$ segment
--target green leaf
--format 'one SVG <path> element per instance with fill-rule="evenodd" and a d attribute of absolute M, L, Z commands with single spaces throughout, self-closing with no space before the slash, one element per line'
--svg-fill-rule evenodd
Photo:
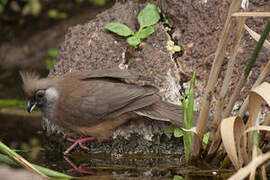
<path fill-rule="evenodd" d="M 179 128 L 178 127 L 174 129 L 174 137 L 177 137 L 178 138 L 183 136 L 184 135 L 183 131 Z"/>
<path fill-rule="evenodd" d="M 184 180 L 184 178 L 182 176 L 176 175 L 173 177 L 173 180 Z"/>
<path fill-rule="evenodd" d="M 142 28 L 149 26 L 156 24 L 159 21 L 160 17 L 159 13 L 156 6 L 151 4 L 149 4 L 141 11 L 140 12 L 138 16 L 138 20 L 140 25 L 140 29 L 144 29 Z"/>
<path fill-rule="evenodd" d="M 178 47 L 177 45 L 173 47 L 173 50 L 176 52 L 180 52 L 181 49 L 179 45 Z"/>
<path fill-rule="evenodd" d="M 34 16 L 36 16 L 40 13 L 41 9 L 41 5 L 39 1 L 40 0 L 34 0 L 30 1 L 31 3 L 31 14 Z"/>
<path fill-rule="evenodd" d="M 96 5 L 101 6 L 105 5 L 107 1 L 108 0 L 90 0 L 88 1 Z"/>
<path fill-rule="evenodd" d="M 164 24 L 169 24 L 169 21 L 164 13 L 162 15 L 164 22 Z"/>
<path fill-rule="evenodd" d="M 10 165 L 19 167 L 19 164 L 18 164 L 11 159 L 7 156 L 0 153 L 0 162 L 3 163 Z"/>
<path fill-rule="evenodd" d="M 179 97 L 179 100 L 183 101 L 185 99 L 184 95 L 182 96 L 181 94 Z"/>
<path fill-rule="evenodd" d="M 26 101 L 13 99 L 6 99 L 4 100 L 0 99 L 0 107 L 26 107 L 27 103 Z"/>
<path fill-rule="evenodd" d="M 190 84 L 190 86 L 194 86 L 195 85 L 196 75 L 194 71 Z"/>
<path fill-rule="evenodd" d="M 31 6 L 28 4 L 27 4 L 23 7 L 22 12 L 23 16 L 25 16 L 29 14 L 31 10 Z"/>
<path fill-rule="evenodd" d="M 173 52 L 173 47 L 171 46 L 167 46 L 167 50 L 171 52 Z"/>
<path fill-rule="evenodd" d="M 105 28 L 110 31 L 115 33 L 121 36 L 126 36 L 124 37 L 132 35 L 133 33 L 128 26 L 125 25 L 120 23 L 109 23 L 105 25 Z"/>
<path fill-rule="evenodd" d="M 47 14 L 49 14 L 47 15 L 51 18 L 57 18 L 58 14 L 58 10 L 54 9 L 50 9 Z"/>
<path fill-rule="evenodd" d="M 48 11 L 48 15 L 50 18 L 57 19 L 66 19 L 67 18 L 67 14 L 64 12 L 59 12 L 59 11 L 55 9 L 51 9 Z"/>
<path fill-rule="evenodd" d="M 58 49 L 50 48 L 52 49 L 48 49 L 48 55 L 52 57 L 56 57 L 58 53 Z"/>
<path fill-rule="evenodd" d="M 132 46 L 136 48 L 140 43 L 141 42 L 140 39 L 136 38 L 138 37 L 133 36 L 128 38 L 127 39 L 127 43 Z"/>
<path fill-rule="evenodd" d="M 56 59 L 52 59 L 48 58 L 45 60 L 46 68 L 48 70 L 52 69 L 56 61 L 54 60 Z"/>
<path fill-rule="evenodd" d="M 61 19 L 66 19 L 67 18 L 67 14 L 65 12 L 61 12 L 58 14 L 58 18 Z"/>
<path fill-rule="evenodd" d="M 194 90 L 196 75 L 195 77 L 195 73 L 194 71 L 192 78 L 190 82 L 190 85 L 188 89 L 189 89 L 188 100 L 187 118 L 187 120 L 186 126 L 184 126 L 184 128 L 189 129 L 193 126 L 193 117 L 194 111 L 193 113 L 194 107 Z"/>
<path fill-rule="evenodd" d="M 45 174 L 50 177 L 58 179 L 74 179 L 74 177 L 68 175 L 57 171 L 46 168 L 35 164 L 32 164 L 33 166 L 41 172 Z"/>
<path fill-rule="evenodd" d="M 148 26 L 150 27 L 147 27 L 138 31 L 135 35 L 137 38 L 142 39 L 147 38 L 149 36 L 153 33 L 154 33 L 154 28 L 152 26 Z"/>
<path fill-rule="evenodd" d="M 70 179 L 74 178 L 74 177 L 58 172 L 50 169 L 44 168 L 44 167 L 33 164 L 32 165 L 41 172 L 48 176 L 53 178 L 64 179 Z M 0 162 L 3 163 L 14 166 L 16 166 L 20 167 L 20 164 L 12 159 L 6 155 L 0 154 Z"/>
<path fill-rule="evenodd" d="M 1 14 L 4 10 L 4 6 L 0 4 L 0 12 Z"/>
<path fill-rule="evenodd" d="M 168 47 L 169 46 L 174 46 L 174 42 L 170 40 L 167 42 Z"/>
<path fill-rule="evenodd" d="M 172 124 L 167 127 L 167 132 L 170 133 L 174 133 L 174 128 L 175 130 L 176 126 Z"/>
<path fill-rule="evenodd" d="M 185 89 L 185 94 L 188 95 L 190 94 L 190 88 L 189 87 Z"/>
<path fill-rule="evenodd" d="M 206 132 L 208 133 L 205 133 L 203 139 L 203 144 L 205 148 L 207 144 L 210 136 L 210 132 Z"/>
<path fill-rule="evenodd" d="M 7 5 L 8 0 L 1 0 L 1 3 L 5 5 L 6 3 Z"/>

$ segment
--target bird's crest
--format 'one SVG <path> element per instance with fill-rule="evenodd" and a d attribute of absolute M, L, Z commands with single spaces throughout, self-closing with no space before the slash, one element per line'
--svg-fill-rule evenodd
<path fill-rule="evenodd" d="M 47 81 L 44 80 L 46 79 L 40 79 L 40 77 L 37 73 L 33 72 L 24 72 L 20 71 L 20 74 L 22 78 L 23 82 L 23 87 L 25 94 L 29 97 L 33 96 L 36 91 L 40 89 L 46 89 L 48 85 Z"/>

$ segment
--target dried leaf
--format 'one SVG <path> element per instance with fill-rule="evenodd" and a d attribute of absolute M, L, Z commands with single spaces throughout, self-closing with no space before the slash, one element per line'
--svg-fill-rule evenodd
<path fill-rule="evenodd" d="M 267 160 L 270 159 L 270 152 L 269 152 L 267 153 L 266 153 L 257 157 L 251 161 L 248 165 L 243 168 L 242 168 L 236 172 L 233 176 L 232 176 L 227 180 L 241 180 L 247 177 L 252 171 L 256 170 L 256 168 L 257 168 L 263 163 Z"/>
<path fill-rule="evenodd" d="M 234 166 L 238 169 L 242 166 L 238 157 L 237 148 L 237 143 L 240 142 L 240 138 L 244 131 L 244 124 L 242 120 L 239 116 L 235 116 L 237 117 L 232 117 L 224 119 L 223 120 L 221 124 L 221 135 L 224 146 L 227 153 Z"/>
<path fill-rule="evenodd" d="M 258 42 L 260 38 L 260 34 L 257 33 L 251 29 L 246 25 L 244 26 L 245 28 L 252 37 L 254 39 Z M 266 39 L 263 45 L 264 47 L 270 50 L 270 41 L 269 43 Z"/>
<path fill-rule="evenodd" d="M 237 13 L 233 13 L 232 16 L 237 17 L 241 17 L 239 16 L 246 17 L 270 17 L 270 12 L 235 12 Z"/>

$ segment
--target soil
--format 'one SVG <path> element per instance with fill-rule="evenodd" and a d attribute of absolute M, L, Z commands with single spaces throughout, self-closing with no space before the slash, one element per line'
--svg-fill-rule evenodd
<path fill-rule="evenodd" d="M 173 25 L 174 29 L 173 37 L 181 46 L 184 52 L 183 56 L 176 58 L 179 65 L 181 75 L 186 75 L 189 80 L 194 70 L 196 73 L 197 86 L 196 93 L 202 94 L 207 82 L 208 76 L 210 72 L 216 49 L 219 39 L 223 29 L 231 1 L 226 0 L 220 1 L 217 0 L 213 1 L 207 1 L 207 3 L 202 3 L 202 1 L 195 1 L 191 3 L 189 0 L 177 1 L 179 0 L 160 0 L 159 5 L 162 12 L 165 13 L 171 24 Z M 231 82 L 231 90 L 233 90 L 240 77 L 244 70 L 248 60 L 256 45 L 256 41 L 251 38 L 249 34 L 245 31 L 240 47 L 238 51 L 237 60 Z M 259 55 L 256 63 L 253 69 L 246 87 L 242 92 L 239 100 L 246 96 L 252 85 L 255 81 L 265 65 L 269 61 L 270 51 L 263 47 Z M 248 18 L 246 24 L 251 28 L 258 33 L 262 32 L 268 19 L 266 18 Z M 270 1 L 252 1 L 249 5 L 248 11 L 257 11 L 270 12 Z M 216 90 L 218 92 L 224 77 L 226 69 L 227 61 L 230 55 L 231 42 L 227 48 L 225 55 L 225 60 L 222 66 Z M 268 75 L 267 81 L 270 80 Z"/>

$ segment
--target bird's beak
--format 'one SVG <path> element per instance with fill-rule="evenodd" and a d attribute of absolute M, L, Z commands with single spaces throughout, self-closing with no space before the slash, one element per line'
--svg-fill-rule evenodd
<path fill-rule="evenodd" d="M 27 111 L 30 113 L 33 111 L 37 104 L 38 103 L 32 100 L 29 100 L 28 103 Z"/>

